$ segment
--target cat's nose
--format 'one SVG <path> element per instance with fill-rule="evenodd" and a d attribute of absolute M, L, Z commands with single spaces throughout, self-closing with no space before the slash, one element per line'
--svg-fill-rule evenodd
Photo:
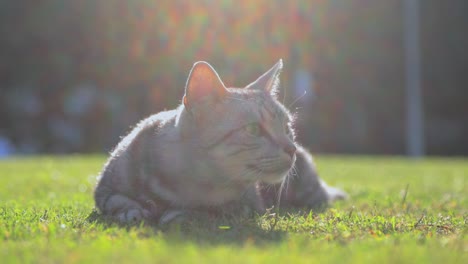
<path fill-rule="evenodd" d="M 297 150 L 296 146 L 294 144 L 290 143 L 291 144 L 286 144 L 283 149 L 287 154 L 291 156 L 291 158 L 293 157 Z"/>

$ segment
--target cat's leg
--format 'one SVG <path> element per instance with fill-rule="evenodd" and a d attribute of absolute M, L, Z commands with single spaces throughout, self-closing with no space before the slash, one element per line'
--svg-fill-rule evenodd
<path fill-rule="evenodd" d="M 260 214 L 264 214 L 266 211 L 265 205 L 262 196 L 261 198 L 260 187 L 260 183 L 258 183 L 253 186 L 246 190 L 246 191 L 241 200 L 241 203 L 245 204 L 245 205 L 256 213 Z"/>
<path fill-rule="evenodd" d="M 329 202 L 334 202 L 334 201 L 347 199 L 348 197 L 347 193 L 342 190 L 338 188 L 327 185 L 323 180 L 320 180 L 320 183 L 322 187 L 325 191 Z"/>
<path fill-rule="evenodd" d="M 219 205 L 209 207 L 191 208 L 168 208 L 162 215 L 159 220 L 159 225 L 164 225 L 176 223 L 182 223 L 187 220 L 194 217 L 196 218 L 202 215 L 236 217 L 247 218 L 252 216 L 256 213 L 261 215 L 266 212 L 264 204 L 259 192 L 259 187 L 256 185 L 248 188 L 242 196 L 237 200 L 232 201 Z"/>
<path fill-rule="evenodd" d="M 149 221 L 154 218 L 154 213 L 156 206 L 150 203 L 144 204 L 124 194 L 120 193 L 104 184 L 106 181 L 101 181 L 97 187 L 94 194 L 96 206 L 104 216 L 123 224 L 127 224 L 139 222 L 145 220 Z"/>
<path fill-rule="evenodd" d="M 159 207 L 152 201 L 148 201 L 144 206 L 140 203 L 125 196 L 119 194 L 115 194 L 110 197 L 105 206 L 106 211 L 111 212 L 111 218 L 123 224 L 128 224 L 137 223 L 142 221 L 153 222 L 161 225 L 165 225 L 171 223 L 181 223 L 188 217 L 189 211 L 184 209 Z"/>
<path fill-rule="evenodd" d="M 286 194 L 287 197 L 300 206 L 306 206 L 314 209 L 323 209 L 336 200 L 346 199 L 347 195 L 345 192 L 337 188 L 328 186 L 318 175 L 315 164 L 312 159 L 312 155 L 303 148 L 298 146 L 296 169 L 296 175 L 293 175 L 291 181 L 290 188 L 287 188 L 291 195 Z"/>
<path fill-rule="evenodd" d="M 152 215 L 150 211 L 134 200 L 130 198 L 120 194 L 114 194 L 109 196 L 103 207 L 104 212 L 108 212 L 112 218 L 116 220 L 121 223 L 126 224 L 140 222 L 144 220 L 150 220 Z"/>

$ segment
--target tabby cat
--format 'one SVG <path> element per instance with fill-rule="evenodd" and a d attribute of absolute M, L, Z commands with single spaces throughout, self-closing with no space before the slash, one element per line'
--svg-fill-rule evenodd
<path fill-rule="evenodd" d="M 195 63 L 187 79 L 183 102 L 177 109 L 158 113 L 142 121 L 118 144 L 105 165 L 94 193 L 96 206 L 104 216 L 122 223 L 141 221 L 160 223 L 167 222 L 189 210 L 222 207 L 239 202 L 261 214 L 278 200 L 286 207 L 290 206 L 316 208 L 347 195 L 342 191 L 328 186 L 318 178 L 310 155 L 294 141 L 291 114 L 276 98 L 280 72 L 283 65 L 281 60 L 246 88 L 226 88 L 216 72 L 208 63 L 202 61 Z M 282 196 L 277 199 L 283 186 Z"/>

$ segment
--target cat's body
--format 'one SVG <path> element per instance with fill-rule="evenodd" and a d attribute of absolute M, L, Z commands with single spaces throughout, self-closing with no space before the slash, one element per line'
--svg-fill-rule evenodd
<path fill-rule="evenodd" d="M 183 104 L 175 110 L 159 113 L 141 121 L 133 131 L 121 141 L 112 153 L 101 174 L 101 178 L 95 190 L 95 203 L 101 213 L 115 220 L 125 223 L 143 220 L 159 222 L 169 220 L 184 210 L 217 207 L 242 201 L 258 213 L 264 213 L 266 205 L 270 205 L 277 195 L 265 186 L 279 186 L 294 165 L 297 155 L 296 170 L 281 199 L 285 205 L 298 206 L 311 206 L 322 205 L 339 198 L 344 198 L 345 194 L 340 191 L 332 194 L 317 176 L 309 154 L 295 143 L 291 126 L 291 118 L 289 112 L 276 100 L 274 95 L 282 65 L 281 61 L 250 85 L 242 89 L 226 88 L 213 68 L 205 62 L 199 62 L 194 65 L 188 79 Z"/>

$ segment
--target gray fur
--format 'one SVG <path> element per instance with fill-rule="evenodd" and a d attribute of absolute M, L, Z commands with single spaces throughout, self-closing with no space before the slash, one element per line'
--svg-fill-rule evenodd
<path fill-rule="evenodd" d="M 323 204 L 345 196 L 343 192 L 329 187 L 318 178 L 309 154 L 295 143 L 291 125 L 291 116 L 286 108 L 275 99 L 282 63 L 280 60 L 274 67 L 244 89 L 226 88 L 213 68 L 207 62 L 197 62 L 193 67 L 188 78 L 183 104 L 174 110 L 160 113 L 143 120 L 118 144 L 105 165 L 95 191 L 95 203 L 100 212 L 111 219 L 123 223 L 137 222 L 143 220 L 153 222 L 166 223 L 179 216 L 185 211 L 210 208 L 245 208 L 235 205 L 241 203 L 257 213 L 265 213 L 265 202 L 269 202 L 272 195 L 262 191 L 262 186 L 276 186 L 285 180 L 297 158 L 296 167 L 297 175 L 291 182 L 286 192 L 285 204 L 313 207 L 317 204 Z"/>

